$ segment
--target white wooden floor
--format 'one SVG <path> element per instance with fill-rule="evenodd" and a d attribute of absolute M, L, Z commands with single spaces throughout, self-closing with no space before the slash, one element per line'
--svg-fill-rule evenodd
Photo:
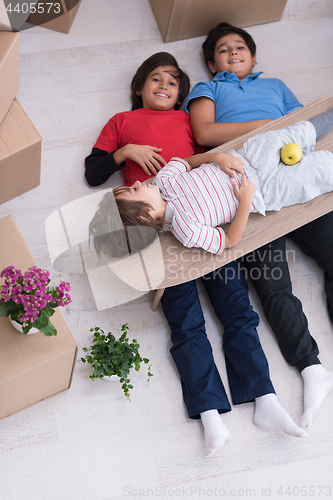
<path fill-rule="evenodd" d="M 326 398 L 307 439 L 296 439 L 256 428 L 252 422 L 253 404 L 240 405 L 222 417 L 232 434 L 226 446 L 209 459 L 204 459 L 201 422 L 188 419 L 182 400 L 180 384 L 170 353 L 169 330 L 161 310 L 153 314 L 150 309 L 151 295 L 146 295 L 131 303 L 97 312 L 86 276 L 52 272 L 53 277 L 70 280 L 73 290 L 73 302 L 64 313 L 79 346 L 79 353 L 71 389 L 0 421 L 0 500 L 112 500 L 144 498 L 268 497 L 273 499 L 304 498 L 333 498 L 333 427 L 332 422 L 333 396 Z M 204 37 L 164 44 L 147 0 L 83 0 L 69 36 L 37 27 L 21 33 L 21 87 L 18 98 L 43 138 L 41 186 L 0 206 L 0 217 L 12 214 L 38 264 L 52 270 L 46 243 L 44 224 L 49 214 L 62 205 L 93 191 L 84 181 L 83 159 L 90 151 L 102 127 L 114 113 L 130 109 L 129 88 L 131 79 L 138 65 L 153 52 L 166 51 L 173 53 L 190 76 L 192 84 L 208 77 L 200 53 Z M 248 28 L 258 45 L 258 70 L 265 70 L 265 76 L 282 78 L 304 105 L 333 92 L 333 9 L 331 0 L 289 0 L 281 22 Z M 123 322 L 129 322 L 131 334 L 139 340 L 143 353 L 152 360 L 154 377 L 147 388 L 145 373 L 135 373 L 131 403 L 124 398 L 119 387 L 101 380 L 90 382 L 89 367 L 79 362 L 83 346 L 91 345 L 90 327 L 98 325 L 116 334 Z M 302 300 L 312 333 L 318 342 L 324 367 L 333 371 L 333 329 L 327 316 L 321 271 L 290 244 L 290 267 L 295 294 Z M 298 423 L 302 412 L 302 384 L 299 374 L 285 363 L 262 313 L 257 297 L 250 289 L 252 303 L 261 316 L 259 333 L 270 364 L 271 374 L 280 402 Z M 205 294 L 200 292 L 207 321 L 207 329 L 223 379 L 227 385 L 221 343 L 221 329 L 213 314 Z M 121 183 L 120 175 L 102 188 Z"/>

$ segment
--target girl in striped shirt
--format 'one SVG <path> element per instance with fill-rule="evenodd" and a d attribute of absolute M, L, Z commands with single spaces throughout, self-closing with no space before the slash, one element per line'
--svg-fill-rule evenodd
<path fill-rule="evenodd" d="M 258 212 L 264 215 L 266 210 L 279 210 L 283 207 L 308 201 L 321 194 L 333 190 L 333 155 L 327 151 L 313 151 L 316 140 L 318 118 L 327 120 L 323 131 L 331 130 L 333 109 L 308 121 L 300 122 L 281 130 L 263 133 L 248 140 L 240 150 L 232 155 L 210 152 L 195 155 L 185 159 L 173 158 L 157 175 L 151 185 L 137 181 L 130 187 L 120 187 L 106 194 L 89 227 L 97 253 L 108 252 L 115 257 L 139 251 L 148 246 L 156 238 L 156 232 L 170 230 L 185 247 L 198 247 L 215 254 L 220 254 L 223 250 L 237 245 L 244 233 L 250 212 Z M 289 142 L 296 142 L 303 150 L 303 158 L 296 166 L 285 166 L 280 159 L 280 149 Z M 218 226 L 231 222 L 226 232 Z"/>
<path fill-rule="evenodd" d="M 245 229 L 250 211 L 254 211 L 253 199 L 256 189 L 243 172 L 243 161 L 239 158 L 221 153 L 202 153 L 183 160 L 175 157 L 161 170 L 151 184 L 136 181 L 131 187 L 119 187 L 105 195 L 90 225 L 90 233 L 94 239 L 94 244 L 98 254 L 108 252 L 115 258 L 129 253 L 128 243 L 130 243 L 130 253 L 142 250 L 156 238 L 156 232 L 169 230 L 187 247 L 199 247 L 216 254 L 227 248 L 237 245 Z M 132 228 L 130 238 L 121 238 L 119 233 L 124 231 L 127 226 L 136 226 L 137 231 Z M 226 232 L 216 226 L 232 221 Z"/>

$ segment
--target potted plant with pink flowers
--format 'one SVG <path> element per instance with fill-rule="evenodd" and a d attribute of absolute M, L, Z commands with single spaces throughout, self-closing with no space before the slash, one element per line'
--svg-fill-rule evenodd
<path fill-rule="evenodd" d="M 72 300 L 68 293 L 70 290 L 70 284 L 63 281 L 57 286 L 53 287 L 49 286 L 50 280 L 48 271 L 35 266 L 31 267 L 24 273 L 12 266 L 8 266 L 0 273 L 0 277 L 4 279 L 4 283 L 0 288 L 0 317 L 9 317 L 13 323 L 20 325 L 23 333 L 30 333 L 33 327 L 47 336 L 53 336 L 57 335 L 57 331 L 50 321 L 50 317 L 54 314 L 56 307 L 68 305 Z"/>

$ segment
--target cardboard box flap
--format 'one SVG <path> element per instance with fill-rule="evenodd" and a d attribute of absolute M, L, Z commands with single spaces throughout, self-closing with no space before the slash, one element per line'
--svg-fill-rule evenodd
<path fill-rule="evenodd" d="M 52 9 L 47 13 L 45 9 L 43 13 L 38 13 L 38 8 L 36 13 L 30 15 L 26 22 L 28 22 L 37 26 L 38 26 L 68 34 L 80 4 L 82 0 L 60 0 L 57 4 L 57 10 Z M 42 5 L 45 4 L 42 2 L 38 2 Z"/>
<path fill-rule="evenodd" d="M 0 203 L 3 203 L 32 189 L 40 184 L 41 156 L 41 137 L 16 99 L 12 103 L 8 112 L 0 125 Z"/>
<path fill-rule="evenodd" d="M 0 32 L 0 123 L 1 123 L 9 109 L 19 90 L 19 72 L 20 68 L 19 53 L 19 33 L 8 33 Z"/>
<path fill-rule="evenodd" d="M 4 32 L 0 32 L 0 65 L 2 65 L 7 58 L 8 60 L 8 58 L 13 46 L 18 43 L 19 38 L 19 34 L 17 33 Z"/>
<path fill-rule="evenodd" d="M 8 156 L 9 151 L 8 148 L 0 138 L 0 159 L 5 158 L 7 156 Z"/>
<path fill-rule="evenodd" d="M 2 153 L 7 149 L 7 155 L 25 148 L 31 144 L 39 142 L 41 138 L 37 131 L 17 100 L 15 100 L 12 104 L 6 116 L 6 118 L 0 125 L 0 141 L 2 144 Z M 6 155 L 3 154 L 2 157 Z"/>
<path fill-rule="evenodd" d="M 9 111 L 11 115 L 23 132 L 28 139 L 30 143 L 39 142 L 41 138 L 39 133 L 31 121 L 21 105 L 17 99 L 15 99 L 10 107 Z"/>
<path fill-rule="evenodd" d="M 6 7 L 5 2 L 0 2 L 0 31 L 2 32 L 4 31 L 8 32 L 12 31 L 12 28 L 11 28 L 9 19 L 8 14 L 6 10 Z"/>
<path fill-rule="evenodd" d="M 9 265 L 15 265 L 23 271 L 27 270 L 31 266 L 35 265 L 35 262 L 28 247 L 17 226 L 12 216 L 8 216 L 0 219 L 0 233 L 2 236 L 0 239 L 0 270 Z M 7 262 L 9 257 L 13 258 L 16 263 L 11 264 Z M 0 283 L 3 284 L 3 279 L 0 279 Z"/>
<path fill-rule="evenodd" d="M 0 124 L 0 140 L 5 148 L 6 148 L 9 154 L 28 146 L 30 142 L 24 133 L 12 116 L 10 112 L 8 112 L 5 123 Z"/>

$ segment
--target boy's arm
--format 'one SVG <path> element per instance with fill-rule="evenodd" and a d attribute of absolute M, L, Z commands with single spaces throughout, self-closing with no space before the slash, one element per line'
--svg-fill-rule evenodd
<path fill-rule="evenodd" d="M 233 187 L 236 195 L 239 201 L 239 205 L 234 219 L 225 233 L 225 248 L 230 248 L 236 246 L 239 242 L 244 233 L 248 220 L 249 214 L 251 209 L 252 203 L 256 188 L 248 179 L 245 174 L 242 174 L 242 179 L 240 188 L 233 180 Z"/>
<path fill-rule="evenodd" d="M 218 164 L 222 170 L 232 177 L 235 177 L 235 170 L 243 174 L 243 169 L 244 163 L 242 159 L 238 157 L 223 153 L 216 153 L 207 151 L 209 152 L 194 155 L 190 157 L 185 159 L 189 166 L 188 171 L 200 167 L 204 163 L 211 163 L 213 162 Z"/>
<path fill-rule="evenodd" d="M 215 104 L 210 98 L 204 97 L 199 97 L 191 101 L 190 108 L 190 117 L 193 133 L 196 141 L 199 145 L 209 147 L 215 147 L 253 130 L 263 125 L 272 121 L 273 120 L 259 120 L 247 122 L 239 122 L 219 123 L 215 122 Z"/>
<path fill-rule="evenodd" d="M 225 233 L 225 248 L 230 248 L 236 246 L 239 242 L 244 233 L 248 220 L 252 201 L 249 205 L 240 203 L 235 216 L 229 227 Z"/>

